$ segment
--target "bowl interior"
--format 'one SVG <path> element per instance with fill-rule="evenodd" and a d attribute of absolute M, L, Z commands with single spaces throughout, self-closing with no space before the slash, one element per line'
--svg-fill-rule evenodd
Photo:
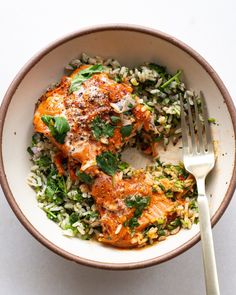
<path fill-rule="evenodd" d="M 136 66 L 146 61 L 155 62 L 167 67 L 169 71 L 174 72 L 178 69 L 183 69 L 183 79 L 187 86 L 197 92 L 203 90 L 209 107 L 210 117 L 216 118 L 218 124 L 213 127 L 214 137 L 216 143 L 217 157 L 216 167 L 207 180 L 207 190 L 210 202 L 211 215 L 213 216 L 222 204 L 233 173 L 235 150 L 235 138 L 231 118 L 223 97 L 218 87 L 204 67 L 186 51 L 165 39 L 140 31 L 118 29 L 116 30 L 103 30 L 80 34 L 50 50 L 28 68 L 26 74 L 13 95 L 7 112 L 3 130 L 2 147 L 3 161 L 6 177 L 15 202 L 31 225 L 36 229 L 43 238 L 49 241 L 57 247 L 69 253 L 87 260 L 94 261 L 99 267 L 99 263 L 135 263 L 163 257 L 172 253 L 188 242 L 200 231 L 196 224 L 191 230 L 183 230 L 178 234 L 158 244 L 138 250 L 121 250 L 108 247 L 93 241 L 85 241 L 75 238 L 70 238 L 63 236 L 59 227 L 47 218 L 45 214 L 37 205 L 34 192 L 25 182 L 30 169 L 30 164 L 26 150 L 31 140 L 32 130 L 32 121 L 35 104 L 37 100 L 51 82 L 58 81 L 63 74 L 63 67 L 73 58 L 78 56 L 83 52 L 93 55 L 98 55 L 118 59 L 122 65 Z M 169 154 L 165 157 L 171 161 L 174 153 L 174 159 L 181 159 L 181 154 L 178 148 L 171 153 L 173 147 L 169 146 Z"/>

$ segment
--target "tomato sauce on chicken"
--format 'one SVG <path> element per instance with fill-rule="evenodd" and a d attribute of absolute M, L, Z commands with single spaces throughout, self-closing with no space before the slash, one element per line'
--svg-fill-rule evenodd
<path fill-rule="evenodd" d="M 115 184 L 110 177 L 102 173 L 95 181 L 91 192 L 95 200 L 101 216 L 101 224 L 103 228 L 102 234 L 100 235 L 99 240 L 104 243 L 123 248 L 129 248 L 137 246 L 138 242 L 136 238 L 145 228 L 161 219 L 170 218 L 174 213 L 174 209 L 178 203 L 170 200 L 163 194 L 154 193 L 152 189 L 153 182 L 146 177 L 144 171 L 129 179 L 115 180 Z M 138 225 L 132 229 L 127 225 L 127 221 L 134 216 L 134 208 L 128 208 L 125 202 L 126 198 L 134 195 L 138 196 L 151 198 L 149 204 L 143 211 L 141 215 L 138 219 Z"/>
<path fill-rule="evenodd" d="M 144 124 L 147 130 L 150 120 L 150 112 L 147 110 L 142 110 L 141 106 L 138 102 L 138 97 L 132 97 L 132 87 L 124 83 L 118 83 L 108 77 L 107 73 L 101 73 L 93 75 L 90 79 L 86 80 L 77 91 L 70 93 L 69 88 L 70 88 L 71 80 L 76 73 L 84 68 L 82 68 L 73 73 L 71 77 L 64 77 L 58 87 L 51 91 L 45 93 L 38 104 L 34 116 L 34 127 L 36 132 L 42 133 L 52 141 L 59 149 L 62 153 L 64 157 L 68 157 L 69 159 L 79 161 L 82 170 L 86 170 L 89 167 L 96 165 L 96 156 L 105 151 L 115 152 L 121 149 L 129 140 Z M 119 121 L 114 127 L 114 135 L 103 140 L 96 140 L 93 135 L 91 128 L 91 124 L 95 118 L 99 117 L 108 123 L 111 123 L 111 116 L 117 116 L 122 119 L 122 115 L 118 108 L 125 103 L 125 100 L 132 101 L 134 106 L 132 113 L 134 117 L 132 131 L 130 135 L 123 138 L 121 131 L 122 125 Z M 57 142 L 51 134 L 49 129 L 42 120 L 42 115 L 61 116 L 65 117 L 70 126 L 70 130 L 67 135 L 63 144 Z"/>

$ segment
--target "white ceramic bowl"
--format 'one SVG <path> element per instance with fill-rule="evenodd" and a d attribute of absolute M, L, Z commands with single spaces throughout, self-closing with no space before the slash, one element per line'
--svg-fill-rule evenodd
<path fill-rule="evenodd" d="M 1 181 L 3 190 L 10 205 L 18 218 L 33 236 L 50 249 L 68 259 L 84 264 L 96 267 L 114 269 L 128 269 L 148 266 L 165 261 L 181 253 L 195 244 L 199 239 L 199 228 L 196 224 L 191 230 L 184 230 L 162 242 L 139 250 L 121 250 L 105 246 L 93 241 L 84 241 L 77 238 L 70 238 L 63 236 L 59 227 L 47 218 L 44 212 L 38 207 L 34 192 L 26 183 L 26 178 L 30 168 L 30 164 L 26 150 L 30 142 L 32 133 L 32 120 L 35 104 L 37 100 L 49 84 L 58 80 L 63 74 L 63 67 L 73 58 L 85 52 L 91 55 L 97 55 L 116 58 L 124 65 L 135 66 L 145 61 L 153 61 L 166 66 L 168 70 L 174 72 L 178 69 L 182 69 L 184 73 L 183 78 L 188 87 L 198 92 L 202 90 L 206 96 L 211 116 L 217 119 L 217 124 L 214 131 L 214 138 L 217 143 L 217 151 L 218 157 L 216 165 L 207 182 L 207 188 L 213 225 L 218 221 L 229 203 L 235 188 L 236 180 L 235 153 L 235 141 L 236 119 L 235 109 L 231 99 L 224 85 L 216 73 L 204 59 L 191 48 L 172 37 L 155 30 L 134 26 L 112 25 L 86 29 L 67 36 L 53 43 L 36 55 L 23 67 L 10 86 L 4 98 L 1 108 L 0 134 L 1 142 Z M 177 156 L 182 157 L 178 151 Z"/>

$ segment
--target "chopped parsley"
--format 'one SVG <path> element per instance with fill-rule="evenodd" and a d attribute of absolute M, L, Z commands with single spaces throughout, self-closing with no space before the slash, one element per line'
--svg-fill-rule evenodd
<path fill-rule="evenodd" d="M 51 166 L 49 165 L 53 162 L 51 160 L 48 156 L 44 155 L 46 156 L 42 156 L 37 160 L 35 161 L 38 166 L 41 167 L 46 167 Z"/>
<path fill-rule="evenodd" d="M 122 171 L 123 171 L 129 167 L 129 164 L 127 162 L 123 162 L 121 160 L 118 164 L 118 168 Z"/>
<path fill-rule="evenodd" d="M 84 172 L 77 171 L 77 172 L 76 174 L 81 181 L 87 184 L 92 184 L 94 179 L 93 178 L 93 177 L 88 174 L 87 174 Z"/>
<path fill-rule="evenodd" d="M 116 116 L 111 116 L 111 119 L 112 123 L 116 124 L 117 123 L 121 121 L 120 117 Z"/>
<path fill-rule="evenodd" d="M 71 215 L 69 217 L 70 224 L 72 225 L 79 220 L 79 215 L 75 212 L 71 213 Z"/>
<path fill-rule="evenodd" d="M 135 226 L 136 228 L 139 224 L 138 219 L 137 217 L 132 217 L 128 222 L 127 224 L 132 230 Z"/>
<path fill-rule="evenodd" d="M 110 125 L 112 124 L 107 123 L 104 121 L 98 116 L 92 121 L 91 127 L 94 137 L 98 140 L 102 137 L 113 137 L 114 133 L 115 126 Z"/>
<path fill-rule="evenodd" d="M 43 115 L 41 118 L 41 119 L 44 123 L 48 127 L 50 131 L 52 136 L 54 137 L 57 142 L 62 144 L 64 143 L 67 132 L 70 130 L 70 127 L 66 119 L 66 118 L 58 116 L 57 117 L 53 117 L 48 115 Z"/>
<path fill-rule="evenodd" d="M 131 228 L 137 227 L 139 225 L 138 220 L 138 219 L 141 215 L 144 209 L 148 206 L 150 202 L 150 198 L 149 196 L 145 197 L 140 196 L 136 195 L 138 196 L 130 196 L 125 199 L 125 203 L 128 208 L 135 208 L 134 214 L 132 218 L 127 222 L 127 225 Z"/>
<path fill-rule="evenodd" d="M 43 210 L 47 213 L 47 217 L 51 220 L 55 222 L 59 221 L 58 220 L 58 218 L 56 214 L 49 210 L 45 209 Z"/>
<path fill-rule="evenodd" d="M 167 75 L 166 68 L 160 65 L 153 63 L 149 63 L 149 67 L 153 70 L 154 70 L 159 74 L 162 79 L 165 79 L 166 75 Z"/>
<path fill-rule="evenodd" d="M 178 70 L 177 73 L 164 83 L 159 87 L 162 89 L 162 90 L 166 88 L 168 86 L 174 81 L 177 81 L 175 82 L 179 83 L 179 76 L 181 75 L 182 71 L 180 70 Z"/>
<path fill-rule="evenodd" d="M 123 126 L 120 130 L 121 134 L 123 138 L 127 137 L 131 135 L 132 129 L 133 128 L 132 124 L 130 125 Z"/>
<path fill-rule="evenodd" d="M 113 154 L 109 151 L 107 151 L 102 153 L 96 157 L 96 161 L 98 166 L 102 171 L 111 176 L 113 176 L 116 172 L 118 169 L 119 160 L 116 155 Z"/>
<path fill-rule="evenodd" d="M 45 200 L 50 203 L 54 203 L 54 204 L 59 206 L 63 204 L 64 202 L 64 197 L 66 196 L 67 192 L 64 176 L 59 176 L 57 173 L 55 168 L 52 168 L 47 178 L 46 189 L 44 195 L 44 200 Z M 47 213 L 48 218 L 51 219 L 55 221 L 56 220 L 56 216 L 58 212 L 51 212 L 50 209 L 45 209 Z"/>
<path fill-rule="evenodd" d="M 113 177 L 118 170 L 123 171 L 130 166 L 129 165 L 127 162 L 123 162 L 120 158 L 121 155 L 119 154 L 114 154 L 109 151 L 105 151 L 96 157 L 97 166 L 105 173 Z"/>
<path fill-rule="evenodd" d="M 180 218 L 176 218 L 176 219 L 172 221 L 167 225 L 167 229 L 170 230 L 172 230 L 178 227 L 179 226 L 181 226 L 181 223 Z"/>

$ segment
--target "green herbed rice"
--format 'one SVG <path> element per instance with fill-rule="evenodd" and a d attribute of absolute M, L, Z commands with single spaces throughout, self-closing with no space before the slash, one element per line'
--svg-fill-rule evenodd
<path fill-rule="evenodd" d="M 70 179 L 66 164 L 64 167 L 66 172 L 64 176 L 58 174 L 55 164 L 53 162 L 54 157 L 58 151 L 56 147 L 45 137 L 41 134 L 35 133 L 32 138 L 32 142 L 28 150 L 32 164 L 31 171 L 27 180 L 28 184 L 35 190 L 39 207 L 44 210 L 48 218 L 57 223 L 62 229 L 64 234 L 68 236 L 75 236 L 84 239 L 90 239 L 101 232 L 99 213 L 96 209 L 96 206 L 86 184 L 80 178 L 74 184 Z M 153 112 L 153 124 L 155 128 L 155 140 L 166 147 L 171 140 L 174 145 L 181 136 L 180 119 L 180 94 L 184 99 L 188 98 L 191 102 L 194 97 L 198 99 L 194 92 L 186 89 L 184 83 L 180 80 L 181 71 L 179 70 L 172 75 L 166 71 L 165 67 L 152 63 L 147 63 L 136 68 L 130 69 L 124 66 L 120 66 L 118 61 L 111 59 L 104 59 L 100 57 L 90 57 L 83 53 L 80 59 L 73 59 L 65 69 L 67 74 L 84 64 L 94 65 L 99 64 L 103 65 L 104 71 L 108 73 L 109 77 L 118 82 L 127 82 L 131 84 L 134 90 L 133 93 L 139 96 L 144 107 Z M 168 235 L 177 233 L 182 228 L 191 228 L 192 224 L 198 222 L 198 211 L 196 201 L 196 189 L 191 180 L 187 179 L 187 176 L 181 179 L 178 177 L 187 173 L 181 164 L 177 165 L 163 164 L 157 159 L 153 165 L 145 168 L 146 173 L 149 173 L 151 177 L 155 179 L 153 189 L 157 191 L 165 191 L 167 196 L 174 199 L 176 194 L 184 189 L 187 190 L 185 197 L 187 201 L 184 206 L 179 205 L 176 209 L 176 219 L 169 222 L 166 220 L 160 220 L 156 224 L 146 228 L 143 234 L 144 239 L 147 243 L 151 243 L 156 239 L 161 240 L 165 239 Z M 143 135 L 141 131 L 135 139 L 131 139 L 131 145 L 144 149 L 149 143 Z M 175 191 L 167 192 L 159 180 L 164 177 L 167 178 L 175 184 Z M 123 177 L 127 178 L 132 176 L 135 170 L 126 163 L 122 169 Z"/>

